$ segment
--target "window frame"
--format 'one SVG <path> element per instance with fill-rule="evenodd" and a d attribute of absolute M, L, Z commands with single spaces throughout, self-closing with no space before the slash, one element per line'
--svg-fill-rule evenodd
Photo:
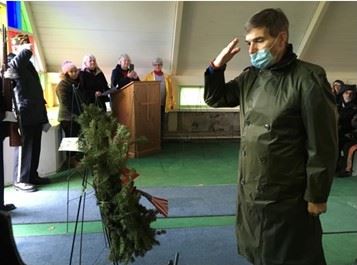
<path fill-rule="evenodd" d="M 239 111 L 239 106 L 231 108 L 227 107 L 221 108 L 214 108 L 207 105 L 206 103 L 202 104 L 198 104 L 186 105 L 181 103 L 182 90 L 186 88 L 190 88 L 195 89 L 195 88 L 204 90 L 204 86 L 202 85 L 180 85 L 179 88 L 178 95 L 178 99 L 177 110 L 180 111 L 214 111 L 221 112 L 219 111 L 228 112 L 234 112 Z M 202 96 L 202 100 L 204 103 L 203 98 L 203 93 Z"/>

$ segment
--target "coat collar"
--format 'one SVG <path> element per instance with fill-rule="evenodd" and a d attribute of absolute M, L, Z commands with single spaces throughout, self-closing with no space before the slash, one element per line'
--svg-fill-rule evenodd
<path fill-rule="evenodd" d="M 72 79 L 66 76 L 63 78 L 63 80 L 64 82 L 70 84 L 78 84 L 79 83 L 79 79 L 78 78 L 75 80 Z"/>
<path fill-rule="evenodd" d="M 89 68 L 85 68 L 84 71 L 92 74 L 96 76 L 97 75 L 101 73 L 102 72 L 100 68 L 98 67 L 96 67 L 95 70 L 91 71 Z"/>
<path fill-rule="evenodd" d="M 288 44 L 287 47 L 286 51 L 281 60 L 275 64 L 268 68 L 269 69 L 273 71 L 275 70 L 279 70 L 283 69 L 289 65 L 296 61 L 297 55 L 293 52 L 293 48 L 292 44 Z"/>

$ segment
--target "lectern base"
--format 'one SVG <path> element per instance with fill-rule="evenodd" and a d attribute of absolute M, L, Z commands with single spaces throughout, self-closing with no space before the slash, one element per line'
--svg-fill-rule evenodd
<path fill-rule="evenodd" d="M 160 147 L 151 148 L 147 148 L 143 150 L 131 150 L 129 149 L 128 153 L 128 157 L 131 158 L 136 158 L 145 156 L 153 154 L 158 153 L 161 151 L 161 147 L 159 146 Z"/>

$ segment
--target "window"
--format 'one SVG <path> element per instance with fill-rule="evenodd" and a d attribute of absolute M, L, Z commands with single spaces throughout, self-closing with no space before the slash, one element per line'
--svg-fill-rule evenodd
<path fill-rule="evenodd" d="M 186 108 L 184 107 L 191 108 L 198 107 L 203 108 L 201 107 L 206 108 L 208 107 L 203 98 L 204 92 L 204 88 L 200 86 L 182 86 L 184 87 L 180 87 L 180 97 L 179 104 L 180 108 Z"/>
<path fill-rule="evenodd" d="M 186 110 L 193 111 L 191 110 L 210 111 L 225 111 L 232 112 L 239 111 L 239 106 L 234 108 L 213 108 L 208 106 L 204 101 L 204 87 L 202 86 L 180 86 L 179 95 L 179 104 L 178 109 L 181 110 Z"/>

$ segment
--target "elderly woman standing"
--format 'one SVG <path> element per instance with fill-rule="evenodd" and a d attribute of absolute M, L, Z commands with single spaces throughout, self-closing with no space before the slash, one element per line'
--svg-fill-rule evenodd
<path fill-rule="evenodd" d="M 81 111 L 80 100 L 81 96 L 78 94 L 76 94 L 79 82 L 79 71 L 73 62 L 69 61 L 65 61 L 62 65 L 60 74 L 61 80 L 56 88 L 56 93 L 59 101 L 59 105 L 58 120 L 62 129 L 65 133 L 65 137 L 78 137 L 80 131 L 80 127 L 75 119 L 80 115 Z M 71 152 L 67 152 L 67 160 L 69 163 L 70 167 L 75 167 L 78 163 L 79 158 Z"/>
<path fill-rule="evenodd" d="M 163 135 L 163 131 L 165 122 L 165 113 L 170 111 L 174 109 L 175 104 L 174 97 L 173 84 L 171 76 L 167 74 L 162 71 L 163 65 L 163 60 L 160 58 L 156 58 L 152 61 L 152 65 L 154 69 L 150 72 L 144 77 L 143 81 L 160 81 L 160 91 L 161 113 L 161 136 Z"/>
<path fill-rule="evenodd" d="M 119 57 L 118 62 L 116 66 L 112 71 L 111 80 L 111 84 L 113 88 L 115 88 L 119 89 L 129 83 L 133 81 L 140 81 L 140 80 L 137 74 L 134 70 L 133 68 L 133 64 L 131 64 L 131 60 L 129 56 L 127 54 L 123 54 Z"/>
<path fill-rule="evenodd" d="M 163 65 L 163 60 L 160 58 L 155 58 L 152 62 L 153 70 L 144 77 L 143 81 L 160 81 L 160 88 L 161 106 L 164 111 L 167 112 L 174 109 L 175 104 L 174 97 L 173 84 L 171 76 L 167 74 L 162 71 Z"/>
<path fill-rule="evenodd" d="M 97 64 L 96 59 L 94 55 L 85 55 L 83 59 L 81 70 L 79 74 L 80 85 L 79 87 L 81 92 L 83 96 L 83 100 L 85 104 L 92 104 L 90 103 L 98 104 L 104 111 L 106 110 L 105 103 L 109 98 L 100 95 L 109 89 L 107 81 L 103 73 Z"/>
<path fill-rule="evenodd" d="M 77 68 L 73 62 L 69 61 L 65 61 L 62 65 L 60 74 L 61 80 L 56 88 L 56 93 L 59 101 L 59 105 L 58 120 L 65 134 L 65 137 L 77 137 L 79 133 L 79 125 L 75 122 L 75 118 L 81 113 L 79 102 L 76 99 L 75 90 L 79 83 L 79 79 L 78 78 L 79 72 Z"/>

